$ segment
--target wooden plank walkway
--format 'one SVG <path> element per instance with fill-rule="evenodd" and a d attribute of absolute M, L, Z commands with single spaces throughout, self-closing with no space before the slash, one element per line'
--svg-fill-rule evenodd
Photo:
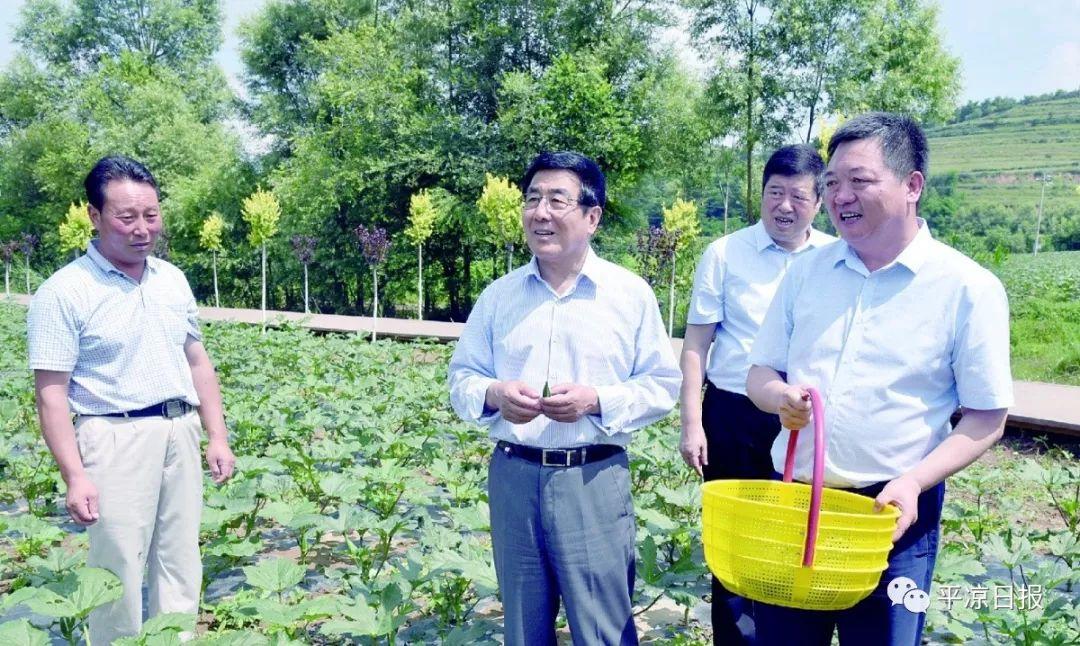
<path fill-rule="evenodd" d="M 1019 429 L 1049 432 L 1080 437 L 1080 387 L 1018 380 L 1013 383 L 1016 403 L 1009 411 L 1008 426 Z M 443 342 L 457 340 L 465 324 L 459 323 L 378 317 L 374 320 L 377 336 L 405 339 L 430 338 Z M 267 321 L 269 325 L 282 321 L 288 321 L 315 331 L 325 332 L 370 334 L 373 321 L 371 317 L 322 314 L 306 314 L 295 312 L 267 311 Z M 261 325 L 263 315 L 259 310 L 208 307 L 200 307 L 200 317 L 207 321 L 227 321 Z M 24 294 L 12 294 L 12 301 L 27 305 L 30 299 Z M 676 338 L 671 341 L 677 356 L 681 349 L 681 339 Z"/>

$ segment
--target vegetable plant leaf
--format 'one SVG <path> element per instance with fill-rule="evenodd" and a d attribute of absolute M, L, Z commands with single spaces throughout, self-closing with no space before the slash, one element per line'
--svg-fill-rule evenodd
<path fill-rule="evenodd" d="M 282 592 L 295 586 L 303 579 L 306 573 L 305 568 L 288 559 L 278 557 L 264 560 L 256 565 L 242 568 L 249 584 L 263 591 L 274 593 Z"/>
<path fill-rule="evenodd" d="M 83 567 L 75 571 L 77 583 L 74 593 L 70 596 L 70 601 L 79 616 L 86 616 L 94 608 L 120 599 L 123 593 L 122 583 L 112 572 L 102 568 Z"/>
<path fill-rule="evenodd" d="M 35 627 L 26 619 L 15 620 L 0 624 L 0 642 L 6 646 L 49 646 L 50 640 L 47 633 Z"/>

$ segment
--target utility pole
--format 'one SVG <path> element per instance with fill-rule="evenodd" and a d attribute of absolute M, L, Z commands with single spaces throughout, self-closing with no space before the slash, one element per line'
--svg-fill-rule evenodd
<path fill-rule="evenodd" d="M 1041 180 L 1040 179 L 1042 185 L 1037 220 L 1037 225 L 1033 251 L 1033 255 L 1037 255 L 1039 248 L 1042 215 L 1043 211 L 1043 206 L 1046 186 L 1052 181 L 1052 175 L 1044 174 Z"/>

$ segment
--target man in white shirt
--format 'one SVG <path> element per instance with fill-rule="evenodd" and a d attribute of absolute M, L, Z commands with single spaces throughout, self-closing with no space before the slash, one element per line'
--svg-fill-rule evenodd
<path fill-rule="evenodd" d="M 463 419 L 488 427 L 496 448 L 487 474 L 493 549 L 504 614 L 504 643 L 513 646 L 555 645 L 555 619 L 562 599 L 575 644 L 637 644 L 631 609 L 636 533 L 625 448 L 635 430 L 664 417 L 674 406 L 680 375 L 651 289 L 640 277 L 595 255 L 590 244 L 605 203 L 605 179 L 596 163 L 575 152 L 541 153 L 525 172 L 522 223 L 533 260 L 490 284 L 478 298 L 448 366 L 452 406 Z"/>
<path fill-rule="evenodd" d="M 155 179 L 141 163 L 123 156 L 101 158 L 85 179 L 89 216 L 97 233 L 86 254 L 57 271 L 35 293 L 28 315 L 28 351 L 42 432 L 67 486 L 67 509 L 75 523 L 88 526 L 89 545 L 88 565 L 110 569 L 123 583 L 123 597 L 90 612 L 88 642 L 106 645 L 121 637 L 138 635 L 142 624 L 142 586 L 146 569 L 150 616 L 165 613 L 198 614 L 202 573 L 198 542 L 203 480 L 200 461 L 200 432 L 205 427 L 209 438 L 205 456 L 216 484 L 230 478 L 236 461 L 229 447 L 216 374 L 201 339 L 194 296 L 181 270 L 151 255 L 163 225 Z"/>
<path fill-rule="evenodd" d="M 928 595 L 935 561 L 945 479 L 974 461 L 1000 438 L 1012 399 L 1007 300 L 1001 284 L 992 274 L 958 252 L 934 240 L 917 210 L 927 171 L 928 150 L 925 135 L 912 119 L 890 113 L 868 113 L 848 121 L 832 136 L 825 179 L 825 204 L 842 240 L 807 255 L 789 268 L 751 351 L 747 393 L 762 410 L 778 414 L 785 428 L 804 428 L 811 418 L 806 386 L 818 387 L 824 397 L 826 432 L 825 484 L 874 497 L 880 507 L 892 503 L 902 511 L 887 568 L 876 591 L 853 608 L 835 612 L 814 612 L 757 604 L 758 638 L 762 644 L 829 644 L 836 628 L 842 644 L 876 644 L 914 646 L 920 643 L 924 614 L 890 600 L 887 586 L 909 582 Z M 812 441 L 799 437 L 794 478 L 808 483 L 812 466 Z M 779 434 L 772 448 L 773 467 L 780 472 L 789 432 Z M 949 418 L 959 406 L 964 414 L 954 429 Z"/>
<path fill-rule="evenodd" d="M 821 205 L 821 185 L 824 163 L 817 151 L 809 145 L 791 145 L 775 150 L 764 167 L 760 219 L 756 224 L 720 238 L 708 245 L 697 266 L 682 349 L 681 434 L 680 451 L 685 462 L 707 481 L 726 478 L 771 479 L 773 472 L 769 449 L 781 426 L 777 415 L 761 412 L 746 396 L 745 387 L 750 347 L 787 267 L 803 253 L 833 241 L 833 237 L 811 228 Z M 711 610 L 713 638 L 715 644 L 739 644 L 749 636 L 751 626 L 736 626 L 742 613 L 752 617 L 752 604 L 730 593 L 713 577 Z M 707 380 L 703 401 L 702 388 L 705 376 Z"/>

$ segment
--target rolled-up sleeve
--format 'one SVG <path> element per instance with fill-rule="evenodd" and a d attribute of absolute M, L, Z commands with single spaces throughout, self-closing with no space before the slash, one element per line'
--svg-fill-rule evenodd
<path fill-rule="evenodd" d="M 33 370 L 45 370 L 63 372 L 72 372 L 77 362 L 79 351 L 79 324 L 72 304 L 54 289 L 44 285 L 32 298 L 27 317 L 29 367 Z"/>
<path fill-rule="evenodd" d="M 490 385 L 498 381 L 495 374 L 489 292 L 485 290 L 478 299 L 457 342 L 448 370 L 451 406 L 463 420 L 486 426 L 492 424 L 500 415 L 498 411 L 490 411 L 485 408 L 486 392 Z"/>
<path fill-rule="evenodd" d="M 595 387 L 601 407 L 601 414 L 589 417 L 601 431 L 609 435 L 622 432 L 629 432 L 646 426 L 666 416 L 674 407 L 681 382 L 681 373 L 675 359 L 670 340 L 665 331 L 656 300 L 650 289 L 641 294 L 643 306 L 635 340 L 633 367 L 630 377 L 622 383 Z"/>

